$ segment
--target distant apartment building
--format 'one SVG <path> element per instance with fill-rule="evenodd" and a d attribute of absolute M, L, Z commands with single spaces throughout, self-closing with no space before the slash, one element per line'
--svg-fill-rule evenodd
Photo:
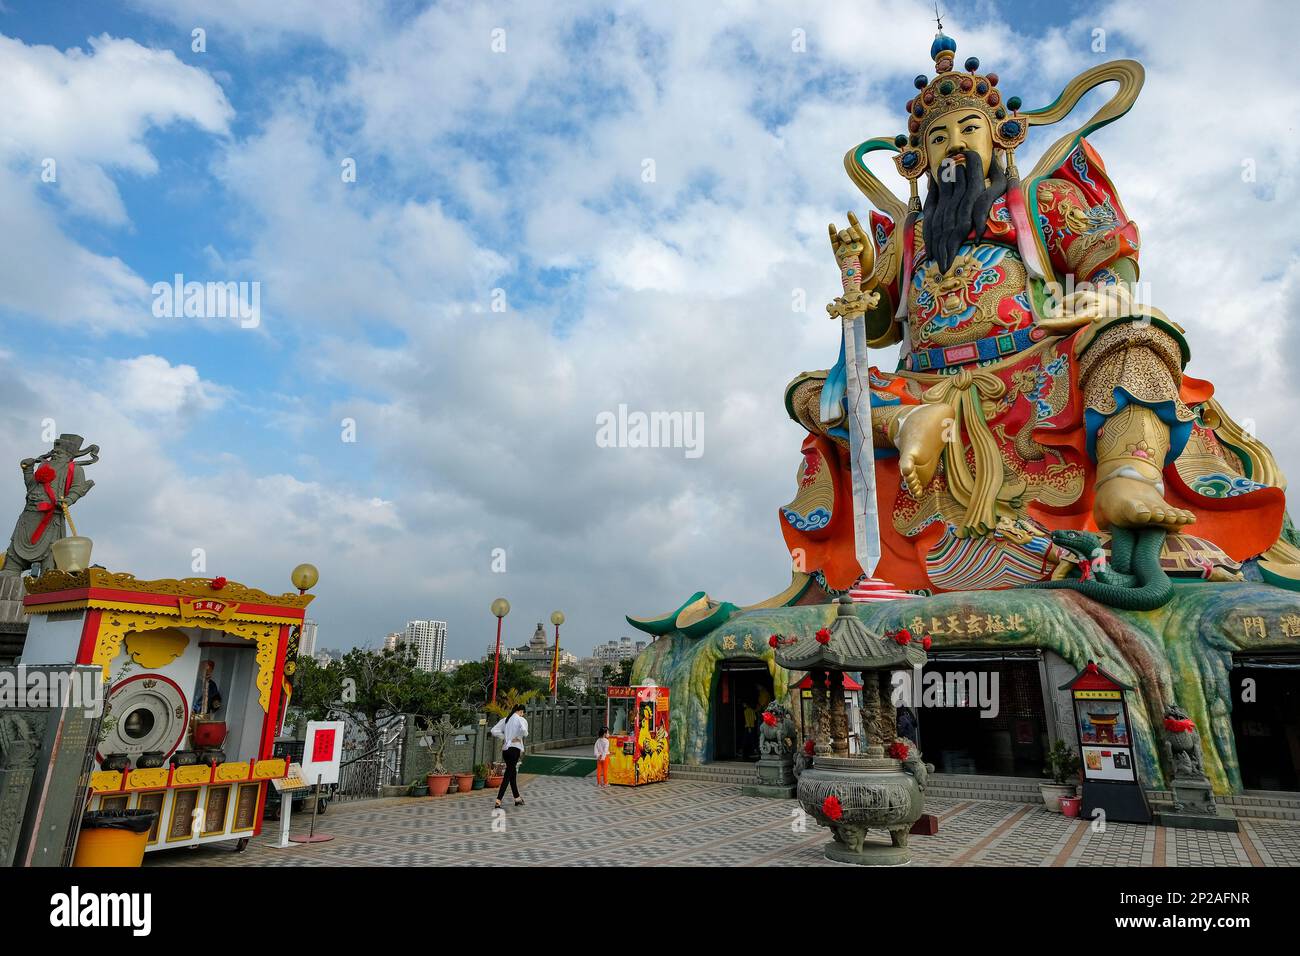
<path fill-rule="evenodd" d="M 317 622 L 305 619 L 300 629 L 298 649 L 299 655 L 303 657 L 311 657 L 315 654 L 317 639 Z"/>
<path fill-rule="evenodd" d="M 645 641 L 634 642 L 629 638 L 625 636 L 616 641 L 612 640 L 596 646 L 593 651 L 592 657 L 603 664 L 617 664 L 627 660 L 635 659 L 647 646 Z"/>
<path fill-rule="evenodd" d="M 447 623 L 440 621 L 424 620 L 408 622 L 399 640 L 399 644 L 413 649 L 416 655 L 415 664 L 418 669 L 435 674 L 442 668 L 447 634 Z"/>
<path fill-rule="evenodd" d="M 514 660 L 515 649 L 502 644 L 500 650 L 501 660 L 505 662 Z M 488 645 L 486 654 L 484 659 L 491 661 L 494 660 L 497 650 L 495 640 Z"/>
<path fill-rule="evenodd" d="M 403 635 L 402 632 L 392 632 L 385 637 L 384 648 L 386 651 L 395 652 L 401 643 Z"/>
<path fill-rule="evenodd" d="M 462 665 L 471 662 L 463 659 L 447 659 L 442 662 L 441 671 L 448 674 L 453 673 Z"/>

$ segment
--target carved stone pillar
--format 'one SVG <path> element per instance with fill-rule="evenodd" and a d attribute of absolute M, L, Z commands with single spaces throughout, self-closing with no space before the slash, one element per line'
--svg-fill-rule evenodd
<path fill-rule="evenodd" d="M 881 742 L 881 700 L 878 691 L 877 676 L 875 672 L 868 671 L 861 674 L 863 687 L 861 716 L 862 728 L 862 747 L 868 756 L 883 756 L 883 749 Z"/>
<path fill-rule="evenodd" d="M 812 671 L 812 686 L 815 740 L 814 753 L 819 756 L 828 756 L 832 754 L 832 730 L 825 671 Z"/>
<path fill-rule="evenodd" d="M 897 736 L 897 711 L 894 705 L 891 692 L 892 686 L 892 672 L 883 669 L 876 674 L 881 710 L 880 719 L 881 743 L 886 749 L 893 743 Z"/>
<path fill-rule="evenodd" d="M 848 757 L 848 716 L 844 692 L 843 671 L 832 671 L 830 675 L 830 707 L 833 754 L 838 757 Z"/>

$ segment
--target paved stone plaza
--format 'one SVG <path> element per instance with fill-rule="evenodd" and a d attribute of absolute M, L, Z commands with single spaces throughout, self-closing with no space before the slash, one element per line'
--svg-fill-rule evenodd
<path fill-rule="evenodd" d="M 809 820 L 801 833 L 795 826 L 797 804 L 742 796 L 738 787 L 676 780 L 640 788 L 596 789 L 590 779 L 538 776 L 521 782 L 527 806 L 506 808 L 503 828 L 493 829 L 492 794 L 482 791 L 439 798 L 406 798 L 335 804 L 318 819 L 318 829 L 336 837 L 331 842 L 282 850 L 271 848 L 273 823 L 241 853 L 233 852 L 233 844 L 152 852 L 145 860 L 151 866 L 306 866 L 541 865 L 834 866 L 821 856 L 829 834 Z M 1112 824 L 1101 834 L 1087 824 L 1020 803 L 933 799 L 926 808 L 940 817 L 939 835 L 912 838 L 914 864 L 942 866 L 1245 866 L 1300 865 L 1300 823 L 1243 820 L 1240 834 Z M 306 832 L 308 817 L 294 818 L 293 833 Z"/>

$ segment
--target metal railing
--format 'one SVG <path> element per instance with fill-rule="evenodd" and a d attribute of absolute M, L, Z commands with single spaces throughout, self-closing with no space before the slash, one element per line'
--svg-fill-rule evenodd
<path fill-rule="evenodd" d="M 375 798 L 381 796 L 383 787 L 402 783 L 403 760 L 405 747 L 405 731 L 408 721 L 404 714 L 385 721 L 374 740 L 367 742 L 345 742 L 338 783 L 334 791 L 334 799 L 343 801 Z"/>

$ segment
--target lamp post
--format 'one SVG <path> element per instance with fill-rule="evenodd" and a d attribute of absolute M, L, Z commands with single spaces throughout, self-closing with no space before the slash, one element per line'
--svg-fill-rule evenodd
<path fill-rule="evenodd" d="M 313 565 L 305 563 L 295 567 L 291 573 L 292 584 L 299 589 L 300 595 L 309 590 L 318 582 L 319 574 L 317 568 Z"/>
<path fill-rule="evenodd" d="M 502 620 L 509 612 L 511 607 L 507 599 L 497 598 L 491 603 L 491 611 L 497 618 L 497 630 L 492 692 L 492 702 L 496 703 L 501 641 Z"/>
<path fill-rule="evenodd" d="M 556 703 L 558 696 L 558 669 L 560 649 L 559 640 L 559 628 L 565 619 L 564 614 L 558 610 L 553 612 L 550 619 L 555 627 L 555 643 L 550 681 L 551 687 L 552 703 Z"/>

